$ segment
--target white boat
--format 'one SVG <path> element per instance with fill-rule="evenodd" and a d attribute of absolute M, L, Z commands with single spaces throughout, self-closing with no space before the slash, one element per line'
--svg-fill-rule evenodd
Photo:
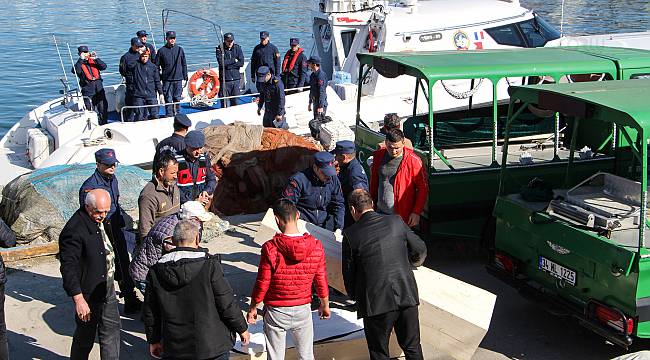
<path fill-rule="evenodd" d="M 560 38 L 560 34 L 531 10 L 523 8 L 517 0 L 404 0 L 400 1 L 358 0 L 321 0 L 313 14 L 314 45 L 310 54 L 318 54 L 323 60 L 322 67 L 332 80 L 328 89 L 328 115 L 350 126 L 354 125 L 356 113 L 356 82 L 359 75 L 359 65 L 355 55 L 360 52 L 383 51 L 399 52 L 422 51 L 476 51 L 482 49 L 572 45 L 579 40 L 587 44 L 590 38 Z M 48 101 L 23 116 L 0 141 L 0 185 L 4 185 L 19 175 L 36 168 L 65 164 L 94 162 L 94 151 L 103 147 L 114 148 L 123 164 L 148 165 L 153 157 L 155 144 L 171 134 L 173 118 L 166 118 L 137 122 L 121 122 L 119 115 L 124 103 L 124 84 L 105 85 L 111 118 L 118 120 L 102 126 L 98 125 L 96 112 L 84 109 L 82 98 L 73 91 L 62 97 Z M 412 113 L 412 97 L 414 84 L 405 77 L 390 79 L 371 72 L 363 79 L 372 86 L 364 86 L 362 118 L 382 120 L 385 113 L 393 112 L 405 116 Z M 232 107 L 188 113 L 195 129 L 238 121 L 261 124 L 261 118 L 256 115 L 256 104 L 249 103 Z M 307 109 L 308 92 L 300 92 L 286 96 L 286 118 L 292 132 L 306 135 L 312 115 Z M 434 89 L 433 97 L 440 95 L 440 101 L 434 101 L 435 110 L 462 108 L 468 106 L 468 99 L 458 95 L 469 90 L 469 81 L 449 82 Z M 598 38 L 599 45 L 616 45 L 623 39 L 634 37 L 633 47 L 650 47 L 650 33 L 613 35 Z M 477 85 L 472 94 L 474 104 L 493 101 L 490 86 L 479 89 Z M 506 99 L 508 85 L 520 84 L 520 80 L 499 84 L 498 97 Z M 187 103 L 191 101 L 186 88 L 183 101 Z M 242 88 L 250 88 L 250 82 L 242 82 Z M 248 63 L 242 71 L 249 75 Z M 427 101 L 418 101 L 424 107 Z"/>

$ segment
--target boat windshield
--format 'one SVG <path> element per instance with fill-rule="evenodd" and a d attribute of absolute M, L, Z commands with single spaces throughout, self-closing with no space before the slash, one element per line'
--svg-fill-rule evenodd
<path fill-rule="evenodd" d="M 549 41 L 560 38 L 560 33 L 539 16 L 535 15 L 532 19 L 497 27 L 485 29 L 486 31 L 498 44 L 510 46 L 525 47 L 543 47 Z"/>

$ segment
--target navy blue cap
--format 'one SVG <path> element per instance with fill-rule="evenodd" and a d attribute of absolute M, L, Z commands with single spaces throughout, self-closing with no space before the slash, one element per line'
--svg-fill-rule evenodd
<path fill-rule="evenodd" d="M 265 82 L 266 80 L 266 76 L 270 71 L 269 67 L 267 66 L 260 66 L 257 70 L 256 74 L 257 76 L 257 82 Z"/>
<path fill-rule="evenodd" d="M 269 37 L 269 35 L 268 31 L 261 31 L 260 34 L 260 40 L 265 39 Z"/>
<path fill-rule="evenodd" d="M 314 55 L 309 58 L 308 63 L 311 63 L 319 65 L 321 64 L 321 59 L 318 55 Z"/>
<path fill-rule="evenodd" d="M 224 40 L 234 40 L 234 37 L 233 33 L 229 32 L 225 34 L 224 35 Z"/>
<path fill-rule="evenodd" d="M 95 156 L 96 162 L 97 162 L 108 165 L 112 165 L 118 162 L 116 158 L 115 151 L 112 149 L 108 148 L 104 148 L 95 152 Z"/>
<path fill-rule="evenodd" d="M 352 154 L 356 152 L 356 148 L 354 142 L 349 140 L 344 140 L 336 142 L 336 147 L 330 152 L 333 154 Z"/>
<path fill-rule="evenodd" d="M 138 37 L 133 37 L 131 40 L 131 45 L 134 46 L 140 47 L 144 46 L 144 45 Z"/>
<path fill-rule="evenodd" d="M 146 36 L 150 35 L 145 31 L 147 30 L 140 30 L 136 32 L 136 36 L 139 37 Z"/>
<path fill-rule="evenodd" d="M 176 34 L 175 31 L 167 31 L 166 34 L 166 39 L 172 38 L 176 38 Z"/>
<path fill-rule="evenodd" d="M 324 151 L 314 153 L 314 162 L 317 167 L 326 175 L 331 177 L 337 175 L 336 170 L 334 166 L 334 156 L 328 152 Z"/>
<path fill-rule="evenodd" d="M 205 144 L 205 137 L 202 131 L 197 130 L 193 130 L 189 132 L 188 132 L 185 137 L 185 146 L 197 149 L 195 148 L 202 148 Z"/>
<path fill-rule="evenodd" d="M 187 128 L 189 128 L 192 124 L 191 120 L 189 118 L 186 114 L 183 114 L 179 113 L 174 116 L 174 123 L 177 123 Z"/>
<path fill-rule="evenodd" d="M 299 38 L 290 38 L 290 46 L 292 46 L 300 44 L 300 42 Z"/>
<path fill-rule="evenodd" d="M 78 53 L 80 54 L 86 52 L 88 52 L 89 51 L 88 46 L 84 45 L 82 45 L 78 47 Z"/>

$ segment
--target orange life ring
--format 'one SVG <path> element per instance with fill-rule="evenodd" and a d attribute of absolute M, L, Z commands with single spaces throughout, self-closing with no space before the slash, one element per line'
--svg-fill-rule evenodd
<path fill-rule="evenodd" d="M 205 95 L 209 98 L 214 98 L 219 91 L 220 87 L 220 83 L 219 78 L 217 74 L 214 70 L 210 69 L 200 69 L 194 73 L 190 79 L 189 84 L 189 91 L 192 96 L 195 96 L 201 94 Z"/>

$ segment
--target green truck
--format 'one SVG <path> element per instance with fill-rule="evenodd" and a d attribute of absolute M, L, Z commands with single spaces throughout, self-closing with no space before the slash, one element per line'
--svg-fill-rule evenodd
<path fill-rule="evenodd" d="M 529 295 L 565 309 L 585 326 L 620 346 L 629 347 L 634 337 L 650 339 L 650 243 L 647 239 L 650 226 L 647 213 L 648 193 L 648 146 L 650 138 L 650 80 L 626 80 L 618 81 L 512 87 L 504 142 L 506 150 L 510 139 L 508 129 L 528 104 L 561 114 L 567 121 L 570 130 L 568 158 L 546 164 L 535 171 L 509 160 L 507 150 L 502 154 L 498 197 L 493 212 L 496 222 L 495 252 L 488 268 L 490 272 Z M 637 77 L 649 77 L 639 73 Z"/>
<path fill-rule="evenodd" d="M 599 47 L 564 47 L 560 48 L 542 48 L 474 51 L 470 52 L 454 51 L 398 53 L 369 53 L 356 55 L 361 64 L 359 73 L 357 115 L 355 131 L 358 156 L 363 164 L 370 164 L 372 153 L 385 138 L 380 131 L 384 112 L 399 112 L 391 109 L 403 109 L 408 99 L 412 110 L 403 111 L 403 130 L 428 169 L 430 191 L 421 230 L 439 241 L 450 239 L 454 241 L 467 240 L 472 244 L 483 239 L 490 244 L 494 237 L 494 221 L 491 215 L 498 189 L 498 181 L 508 103 L 508 88 L 514 84 L 536 84 L 544 82 L 575 82 L 587 80 L 602 81 L 628 79 L 650 73 L 650 52 L 645 50 Z M 509 156 L 528 170 L 515 176 L 522 176 L 521 181 L 543 168 L 567 157 L 570 151 L 562 144 L 568 133 L 565 119 L 552 112 L 530 105 L 521 111 L 516 121 L 511 126 Z M 376 76 L 373 71 L 383 76 L 413 82 L 414 94 L 407 99 L 397 96 L 387 97 L 381 110 L 365 109 L 366 118 L 361 117 L 361 94 L 368 93 L 364 88 L 367 77 Z"/>

